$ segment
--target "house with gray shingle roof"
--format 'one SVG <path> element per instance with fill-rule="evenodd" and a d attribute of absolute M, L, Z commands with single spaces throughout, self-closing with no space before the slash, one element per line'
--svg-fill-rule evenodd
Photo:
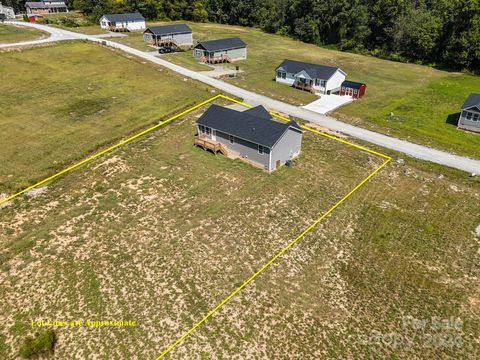
<path fill-rule="evenodd" d="M 341 86 L 345 79 L 347 74 L 339 68 L 328 66 L 308 63 L 285 59 L 276 69 L 275 79 L 277 82 L 287 84 L 296 88 L 314 93 L 327 94 L 336 93 L 340 92 Z"/>
<path fill-rule="evenodd" d="M 198 133 L 195 140 L 195 144 L 215 153 L 220 152 L 224 154 L 242 158 L 270 172 L 299 156 L 301 149 L 303 130 L 295 121 L 284 123 L 274 121 L 266 109 L 261 106 L 254 107 L 244 111 L 240 111 L 216 105 L 212 105 L 197 121 L 197 129 Z"/>
<path fill-rule="evenodd" d="M 239 60 L 243 60 L 247 58 L 247 44 L 237 37 L 230 38 L 206 41 L 199 42 L 193 49 L 193 56 L 200 61 L 209 63 L 232 62 Z"/>
<path fill-rule="evenodd" d="M 145 29 L 145 18 L 138 12 L 133 13 L 111 14 L 106 14 L 102 16 L 100 20 L 100 24 L 101 28 L 111 31 L 130 31 L 141 30 Z"/>
<path fill-rule="evenodd" d="M 185 46 L 189 46 L 193 45 L 193 40 L 192 31 L 190 27 L 186 24 L 170 24 L 168 25 L 156 26 L 147 28 L 144 32 L 144 41 L 153 45 L 161 46 L 166 45 Z"/>
<path fill-rule="evenodd" d="M 64 0 L 43 0 L 36 2 L 25 2 L 25 6 L 27 14 L 34 14 L 39 15 L 44 14 L 64 12 L 68 12 L 67 6 Z"/>
<path fill-rule="evenodd" d="M 462 106 L 458 124 L 458 128 L 472 131 L 480 133 L 480 93 L 471 93 L 467 99 Z"/>

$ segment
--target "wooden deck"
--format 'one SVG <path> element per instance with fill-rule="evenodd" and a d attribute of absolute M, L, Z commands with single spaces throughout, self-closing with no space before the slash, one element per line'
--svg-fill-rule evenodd
<path fill-rule="evenodd" d="M 298 82 L 294 82 L 292 85 L 294 88 L 309 92 L 314 93 L 315 91 L 312 86 L 312 85 L 304 83 Z"/>
<path fill-rule="evenodd" d="M 200 59 L 201 62 L 212 64 L 223 63 L 230 63 L 232 62 L 231 58 L 227 55 L 222 55 L 220 56 L 214 57 L 202 56 Z"/>
<path fill-rule="evenodd" d="M 229 155 L 227 148 L 222 144 L 216 141 L 210 139 L 204 136 L 197 136 L 199 135 L 195 136 L 194 145 L 198 146 L 204 149 L 205 151 L 209 150 L 216 154 L 219 152 L 225 156 Z"/>
<path fill-rule="evenodd" d="M 175 39 L 167 38 L 169 39 L 160 39 L 153 37 L 152 41 L 151 39 L 151 44 L 155 46 L 166 46 L 175 47 L 179 48 L 178 44 Z"/>

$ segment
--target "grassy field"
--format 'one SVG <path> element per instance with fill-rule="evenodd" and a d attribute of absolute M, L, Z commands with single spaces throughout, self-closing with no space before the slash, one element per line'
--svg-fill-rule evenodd
<path fill-rule="evenodd" d="M 0 193 L 11 193 L 16 189 L 22 188 L 39 180 L 93 151 L 178 111 L 211 96 L 208 87 L 183 78 L 161 68 L 138 60 L 132 57 L 128 58 L 107 48 L 82 42 L 77 42 L 20 51 L 0 53 L 0 78 L 8 80 L 0 82 L 0 106 L 3 110 L 0 126 L 2 137 L 0 160 Z"/>
<path fill-rule="evenodd" d="M 59 13 L 45 14 L 43 19 L 38 20 L 39 23 L 44 23 L 48 22 L 49 24 L 69 31 L 82 33 L 92 35 L 103 34 L 107 32 L 99 27 L 101 26 L 97 23 L 93 23 L 89 20 L 83 15 L 79 12 L 75 11 L 71 11 L 68 13 Z M 78 26 L 71 26 L 75 24 Z"/>
<path fill-rule="evenodd" d="M 47 35 L 47 34 L 41 31 L 34 29 L 22 27 L 12 25 L 0 24 L 0 44 L 10 43 L 14 43 L 24 41 L 35 40 L 43 37 Z"/>
<path fill-rule="evenodd" d="M 309 133 L 305 134 L 302 155 L 294 167 L 268 174 L 238 160 L 216 156 L 192 146 L 194 122 L 200 110 L 59 179 L 35 197 L 18 201 L 0 210 L 1 297 L 0 316 L 5 320 L 0 332 L 0 348 L 5 358 L 13 358 L 23 337 L 33 332 L 30 320 L 135 320 L 138 326 L 130 328 L 55 327 L 57 339 L 55 357 L 133 358 L 154 358 L 329 207 L 376 167 L 382 161 L 339 143 Z M 442 175 L 417 163 L 400 164 L 394 161 L 268 270 L 182 343 L 170 358 L 326 358 L 405 357 L 409 356 L 471 358 L 478 350 L 480 290 L 478 286 L 479 242 L 472 233 L 478 222 L 479 182 L 453 173 Z M 392 347 L 365 343 L 364 335 L 397 332 L 406 337 L 415 335 L 401 325 L 404 316 L 422 319 L 458 317 L 464 322 L 457 335 L 464 341 L 461 347 L 430 346 L 418 335 L 409 346 Z"/>
<path fill-rule="evenodd" d="M 480 92 L 480 77 L 437 70 L 424 66 L 392 62 L 370 57 L 330 50 L 307 44 L 284 37 L 265 33 L 256 29 L 214 24 L 189 23 L 194 32 L 194 42 L 225 37 L 240 36 L 248 45 L 248 59 L 236 63 L 244 72 L 234 79 L 225 78 L 225 80 L 247 89 L 284 101 L 300 105 L 313 101 L 315 97 L 311 94 L 274 82 L 274 70 L 282 60 L 286 58 L 340 67 L 348 73 L 348 79 L 367 83 L 367 97 L 339 109 L 333 115 L 347 122 L 419 143 L 478 158 L 480 146 L 480 135 L 457 130 L 456 126 L 459 110 L 469 92 Z M 195 70 L 200 70 L 189 52 L 167 55 L 168 60 Z M 129 37 L 128 44 L 139 47 L 145 46 L 141 37 L 136 34 Z"/>

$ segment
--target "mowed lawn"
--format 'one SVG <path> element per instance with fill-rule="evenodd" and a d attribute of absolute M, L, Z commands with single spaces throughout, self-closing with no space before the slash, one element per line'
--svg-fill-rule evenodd
<path fill-rule="evenodd" d="M 77 42 L 20 51 L 0 53 L 0 106 L 2 110 L 0 129 L 2 136 L 0 156 L 0 193 L 9 193 L 36 182 L 93 152 L 163 119 L 212 96 L 208 87 L 183 78 L 161 68 L 97 45 Z"/>
<path fill-rule="evenodd" d="M 317 99 L 314 95 L 274 82 L 275 69 L 284 58 L 340 67 L 347 72 L 349 80 L 367 83 L 367 95 L 361 100 L 338 109 L 333 115 L 347 122 L 414 142 L 439 148 L 468 156 L 480 158 L 480 135 L 457 130 L 456 124 L 461 106 L 470 92 L 480 92 L 480 77 L 465 74 L 442 71 L 425 66 L 388 61 L 371 57 L 325 49 L 281 36 L 264 33 L 258 29 L 206 23 L 188 23 L 193 30 L 194 42 L 236 36 L 242 38 L 248 45 L 248 59 L 234 63 L 244 72 L 234 79 L 226 77 L 225 80 L 252 91 L 294 104 L 303 105 Z M 163 58 L 184 66 L 200 71 L 206 67 L 195 62 L 190 51 L 168 55 Z M 130 44 L 139 47 L 144 46 L 142 37 L 136 33 L 127 39 Z"/>
<path fill-rule="evenodd" d="M 141 358 L 155 358 L 325 211 L 381 163 L 381 159 L 331 140 L 306 132 L 299 159 L 293 168 L 284 167 L 270 175 L 241 161 L 206 152 L 193 146 L 194 122 L 205 107 L 58 179 L 36 197 L 18 200 L 1 210 L 0 226 L 2 299 L 0 313 L 4 323 L 0 330 L 0 357 L 13 358 L 22 340 L 33 331 L 30 320 L 135 320 L 138 326 L 131 328 L 56 327 L 56 357 Z M 229 358 L 405 358 L 420 354 L 426 358 L 475 358 L 479 333 L 478 240 L 474 237 L 480 196 L 477 180 L 446 171 L 440 179 L 438 171 L 407 160 L 406 165 L 392 162 L 199 328 L 171 352 L 171 359 Z M 461 329 L 449 332 L 428 327 L 421 332 L 401 324 L 407 316 L 420 320 L 461 318 Z M 429 334 L 449 339 L 450 334 L 463 341 L 460 346 L 430 345 Z M 387 344 L 392 333 L 405 342 L 394 347 Z"/>
<path fill-rule="evenodd" d="M 24 41 L 35 40 L 47 36 L 47 34 L 41 31 L 34 29 L 23 27 L 11 25 L 3 24 L 0 23 L 0 44 L 13 43 Z"/>

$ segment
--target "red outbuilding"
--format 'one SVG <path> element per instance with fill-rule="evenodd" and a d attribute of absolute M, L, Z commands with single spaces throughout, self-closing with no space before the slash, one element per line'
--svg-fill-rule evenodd
<path fill-rule="evenodd" d="M 340 95 L 350 96 L 354 99 L 356 99 L 360 98 L 364 96 L 366 91 L 366 84 L 356 82 L 348 81 L 347 80 L 343 82 L 341 86 Z"/>

